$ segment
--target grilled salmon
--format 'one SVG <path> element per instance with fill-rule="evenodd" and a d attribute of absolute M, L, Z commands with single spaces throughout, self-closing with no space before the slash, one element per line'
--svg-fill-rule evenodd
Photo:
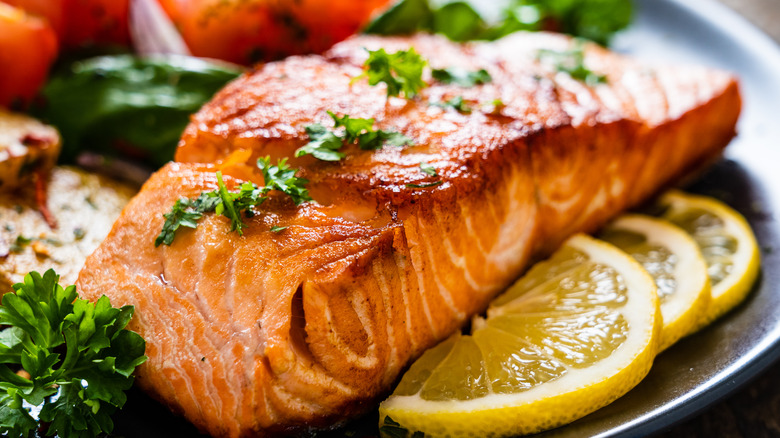
<path fill-rule="evenodd" d="M 217 437 L 263 436 L 327 428 L 373 408 L 375 400 L 389 390 L 403 368 L 423 351 L 462 326 L 519 275 L 532 259 L 543 256 L 574 232 L 592 230 L 717 156 L 733 137 L 741 103 L 737 81 L 726 73 L 695 67 L 650 67 L 589 44 L 584 47 L 586 68 L 606 76 L 606 82 L 588 85 L 539 57 L 540 50 L 567 51 L 576 43 L 564 35 L 519 33 L 496 42 L 459 45 L 430 35 L 404 38 L 358 37 L 338 45 L 323 56 L 294 57 L 265 65 L 231 83 L 192 119 L 173 162 L 155 174 L 125 209 L 107 239 L 89 259 L 77 282 L 82 293 L 93 298 L 106 293 L 117 305 L 136 305 L 132 328 L 146 337 L 148 361 L 139 370 L 137 384 L 205 431 Z M 171 246 L 153 246 L 166 214 L 177 199 L 217 188 L 216 170 L 222 170 L 229 189 L 257 177 L 234 165 L 237 152 L 252 161 L 261 156 L 285 157 L 301 171 L 316 202 L 296 206 L 288 197 L 274 191 L 248 222 L 243 235 L 229 232 L 229 220 L 207 214 L 196 229 L 179 232 Z M 414 47 L 435 68 L 487 69 L 491 82 L 469 87 L 433 81 L 414 99 L 387 98 L 384 85 L 370 86 L 360 77 L 368 47 L 392 51 Z M 362 150 L 353 144 L 343 147 L 347 157 L 336 163 L 293 154 L 308 141 L 305 127 L 316 122 L 332 127 L 328 112 L 375 119 L 379 128 L 401 132 L 415 141 L 413 146 Z M 431 105 L 459 96 L 470 106 L 471 112 Z M 421 171 L 420 162 L 436 168 L 436 176 Z"/>

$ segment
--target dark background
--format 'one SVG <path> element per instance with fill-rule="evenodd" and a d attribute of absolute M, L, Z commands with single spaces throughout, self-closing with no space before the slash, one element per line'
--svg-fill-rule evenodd
<path fill-rule="evenodd" d="M 747 438 L 780 437 L 780 363 L 776 363 L 749 385 L 701 414 L 656 436 L 656 438 L 686 437 L 695 438 Z M 725 4 L 745 17 L 767 33 L 780 43 L 780 0 L 720 0 Z"/>

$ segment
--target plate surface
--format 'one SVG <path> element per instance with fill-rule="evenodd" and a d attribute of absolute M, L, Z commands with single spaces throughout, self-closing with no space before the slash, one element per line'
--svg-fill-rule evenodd
<path fill-rule="evenodd" d="M 700 333 L 684 339 L 658 357 L 648 377 L 636 388 L 614 403 L 568 426 L 538 435 L 545 438 L 594 436 L 605 437 L 643 436 L 660 431 L 706 408 L 752 379 L 780 357 L 780 269 L 780 149 L 780 125 L 776 119 L 780 104 L 780 51 L 773 41 L 726 7 L 708 0 L 636 0 L 638 12 L 634 26 L 615 41 L 614 49 L 646 59 L 665 62 L 704 64 L 736 72 L 741 78 L 744 97 L 744 109 L 737 137 L 727 151 L 725 157 L 689 189 L 721 199 L 745 215 L 753 227 L 762 250 L 762 274 L 747 301 Z M 166 409 L 137 392 L 132 392 L 126 408 L 116 416 L 115 436 L 152 438 L 161 437 L 194 437 L 199 435 L 188 423 L 168 413 Z M 369 417 L 331 435 L 376 436 L 376 418 Z"/>

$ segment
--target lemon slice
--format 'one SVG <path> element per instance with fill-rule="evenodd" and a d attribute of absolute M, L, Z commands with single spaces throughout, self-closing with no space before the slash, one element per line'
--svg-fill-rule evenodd
<path fill-rule="evenodd" d="M 670 191 L 663 195 L 658 202 L 659 211 L 658 216 L 671 222 L 680 227 L 692 236 L 699 246 L 707 266 L 712 287 L 710 304 L 698 326 L 700 328 L 727 312 L 742 301 L 751 289 L 759 270 L 759 249 L 754 235 L 746 220 L 740 214 L 721 202 L 707 197 L 691 195 L 676 191 Z"/>
<path fill-rule="evenodd" d="M 683 230 L 669 222 L 638 214 L 625 214 L 616 219 L 601 232 L 598 237 L 616 246 L 629 254 L 641 264 L 653 278 L 657 287 L 663 321 L 659 351 L 666 349 L 682 337 L 695 330 L 708 308 L 710 299 L 710 283 L 706 264 L 696 242 Z"/>
<path fill-rule="evenodd" d="M 380 405 L 380 430 L 387 435 L 404 431 L 429 436 L 494 437 L 533 433 L 571 422 L 615 400 L 637 384 L 648 372 L 655 356 L 662 323 L 655 283 L 637 262 L 614 246 L 583 235 L 576 235 L 569 240 L 550 259 L 535 266 L 504 294 L 493 302 L 487 313 L 487 318 L 474 320 L 472 336 L 457 334 L 427 352 L 411 366 L 392 395 Z"/>

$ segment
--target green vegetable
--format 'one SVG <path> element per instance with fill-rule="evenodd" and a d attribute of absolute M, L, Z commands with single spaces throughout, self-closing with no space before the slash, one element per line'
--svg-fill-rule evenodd
<path fill-rule="evenodd" d="M 274 226 L 270 228 L 270 231 L 274 233 L 279 233 L 287 229 L 289 227 L 285 226 Z"/>
<path fill-rule="evenodd" d="M 268 192 L 275 190 L 287 194 L 296 205 L 312 200 L 305 186 L 308 182 L 305 178 L 295 177 L 296 169 L 291 169 L 287 164 L 285 159 L 280 160 L 276 166 L 270 165 L 270 157 L 259 158 L 257 164 L 264 176 L 265 186 L 260 187 L 250 182 L 244 182 L 237 192 L 230 192 L 224 183 L 221 172 L 217 172 L 218 189 L 210 192 L 202 192 L 197 199 L 184 198 L 177 200 L 170 212 L 164 214 L 165 221 L 161 231 L 154 243 L 156 247 L 162 244 L 171 246 L 179 227 L 197 228 L 198 222 L 204 214 L 212 212 L 230 219 L 231 223 L 231 230 L 243 236 L 243 229 L 247 226 L 243 220 L 243 216 L 250 217 L 254 214 L 254 209 L 266 201 Z"/>
<path fill-rule="evenodd" d="M 426 162 L 422 162 L 424 163 L 420 163 L 420 168 L 423 173 L 429 176 L 435 177 L 439 175 L 438 174 L 434 166 L 433 166 Z"/>
<path fill-rule="evenodd" d="M 601 83 L 606 83 L 607 79 L 605 75 L 598 74 L 587 68 L 584 64 L 585 56 L 584 47 L 581 41 L 578 41 L 572 49 L 565 51 L 540 50 L 537 56 L 543 62 L 551 62 L 558 71 L 567 73 L 574 78 L 584 82 L 588 85 L 592 86 Z"/>
<path fill-rule="evenodd" d="M 452 83 L 464 87 L 471 87 L 488 83 L 492 81 L 492 77 L 490 75 L 484 68 L 477 71 L 468 71 L 464 69 L 456 67 L 451 67 L 449 68 L 432 70 L 432 77 L 436 80 L 443 83 L 448 84 Z"/>
<path fill-rule="evenodd" d="M 365 73 L 355 79 L 367 77 L 369 84 L 373 86 L 383 82 L 387 85 L 387 97 L 399 96 L 403 93 L 404 97 L 411 98 L 418 94 L 426 85 L 422 78 L 423 70 L 427 63 L 414 49 L 414 48 L 389 54 L 383 49 L 373 51 L 369 50 L 369 56 L 364 65 Z"/>
<path fill-rule="evenodd" d="M 296 150 L 295 156 L 298 157 L 310 154 L 316 158 L 323 161 L 338 161 L 345 157 L 345 154 L 339 151 L 343 144 L 342 139 L 322 125 L 318 123 L 310 125 L 305 128 L 309 138 L 309 143 Z"/>
<path fill-rule="evenodd" d="M 170 56 L 144 59 L 128 55 L 98 57 L 73 63 L 67 70 L 54 74 L 42 92 L 45 103 L 34 109 L 35 115 L 56 126 L 63 135 L 63 153 L 66 159 L 72 159 L 83 149 L 91 149 L 109 155 L 124 154 L 159 165 L 172 159 L 176 145 L 189 120 L 190 115 L 195 112 L 229 81 L 237 77 L 242 71 L 226 64 L 218 64 L 191 57 Z"/>
<path fill-rule="evenodd" d="M 398 132 L 392 131 L 374 130 L 375 119 L 353 118 L 349 115 L 339 116 L 332 112 L 328 111 L 329 116 L 333 119 L 336 129 L 344 127 L 343 134 L 332 132 L 320 124 L 314 124 L 306 127 L 306 131 L 309 136 L 310 142 L 297 150 L 294 156 L 298 157 L 310 154 L 316 158 L 325 161 L 338 161 L 346 156 L 339 151 L 344 142 L 351 143 L 357 143 L 362 150 L 375 150 L 387 145 L 400 147 L 414 144 L 412 139 Z"/>
<path fill-rule="evenodd" d="M 59 278 L 52 269 L 42 275 L 34 271 L 25 276 L 24 282 L 13 285 L 14 292 L 4 294 L 0 308 L 0 324 L 10 326 L 0 332 L 0 433 L 8 437 L 31 437 L 39 427 L 38 421 L 48 426 L 45 435 L 65 437 L 94 437 L 102 433 L 109 433 L 113 430 L 112 413 L 126 402 L 125 390 L 129 389 L 133 382 L 132 374 L 136 367 L 146 361 L 144 340 L 137 334 L 125 329 L 133 314 L 134 306 L 112 307 L 107 296 L 102 296 L 95 304 L 78 298 L 75 286 L 64 288 L 58 284 Z M 38 420 L 30 414 L 30 406 L 41 407 Z M 16 373 L 19 368 L 29 373 L 29 378 Z"/>
<path fill-rule="evenodd" d="M 495 40 L 516 31 L 556 30 L 595 41 L 601 44 L 607 44 L 613 35 L 630 24 L 632 17 L 632 2 L 628 0 L 510 0 L 495 2 L 436 0 L 401 0 L 367 27 L 364 32 L 387 35 L 406 34 L 422 31 L 442 34 L 455 41 L 482 40 Z"/>
<path fill-rule="evenodd" d="M 472 111 L 471 107 L 465 102 L 462 96 L 456 96 L 444 102 L 432 102 L 431 105 L 440 107 L 445 109 L 450 107 L 462 113 L 471 113 Z"/>
<path fill-rule="evenodd" d="M 279 191 L 288 195 L 297 206 L 305 202 L 312 201 L 305 186 L 308 182 L 308 180 L 294 176 L 297 170 L 289 167 L 286 158 L 279 160 L 276 166 L 270 165 L 270 157 L 259 158 L 257 164 L 264 176 L 265 186 L 260 189 L 263 194 L 273 190 Z"/>
<path fill-rule="evenodd" d="M 419 189 L 428 188 L 438 186 L 444 183 L 441 180 L 433 182 L 429 183 L 417 184 L 406 184 L 406 188 Z"/>

